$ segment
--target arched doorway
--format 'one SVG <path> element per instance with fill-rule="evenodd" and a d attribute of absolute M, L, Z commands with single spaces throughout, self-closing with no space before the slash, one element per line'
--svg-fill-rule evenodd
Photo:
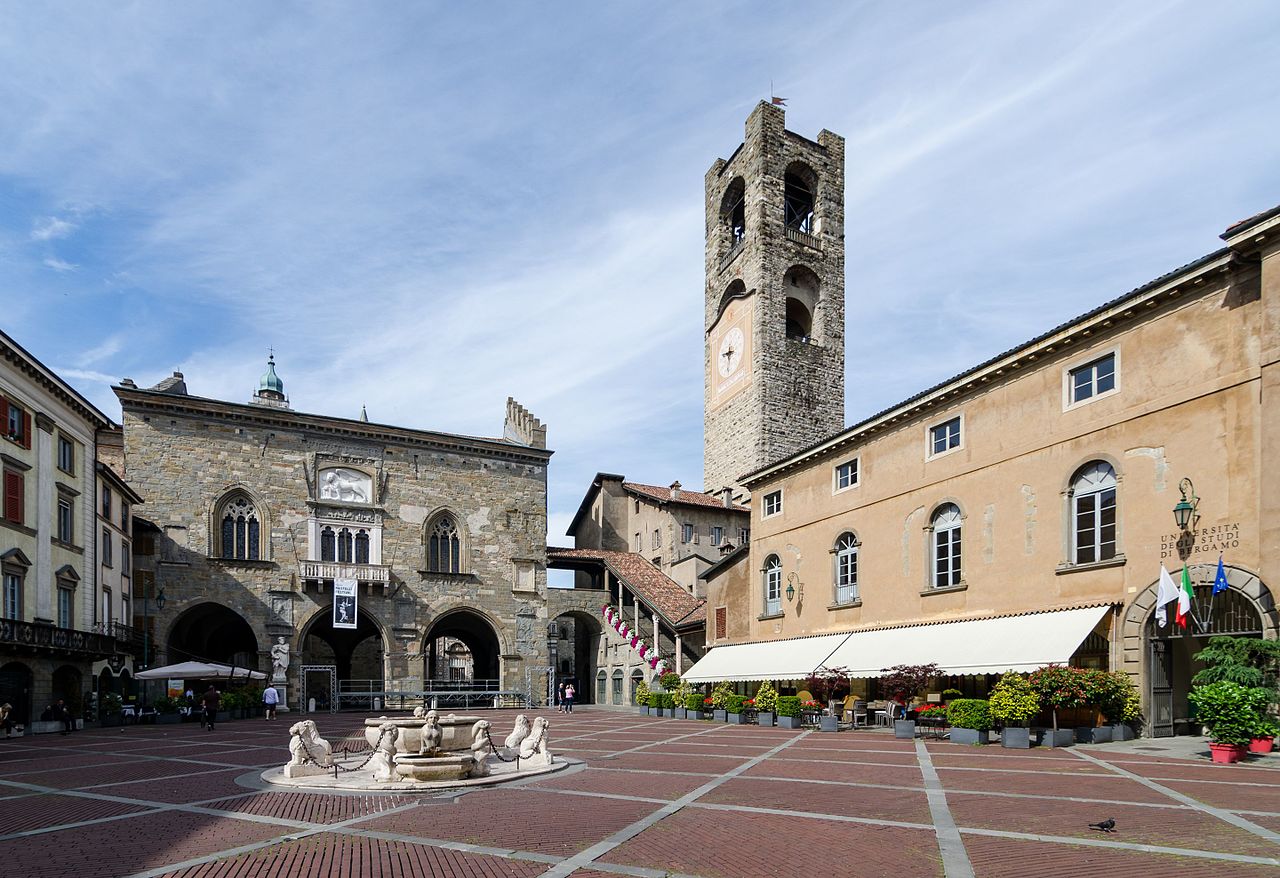
<path fill-rule="evenodd" d="M 608 703 L 607 688 L 598 685 L 591 687 L 589 682 L 598 680 L 599 664 L 599 651 L 603 629 L 599 620 L 593 615 L 584 611 L 568 611 L 555 618 L 562 634 L 558 655 L 559 659 L 558 678 L 563 681 L 573 680 L 578 703 Z"/>
<path fill-rule="evenodd" d="M 167 643 L 167 662 L 174 663 L 193 661 L 212 662 L 257 670 L 259 657 L 257 640 L 252 628 L 242 616 L 224 605 L 209 602 L 197 605 L 180 614 L 171 627 Z"/>
<path fill-rule="evenodd" d="M 633 705 L 636 703 L 636 691 L 639 686 L 644 680 L 644 674 L 638 667 L 632 670 L 630 677 L 626 703 Z"/>
<path fill-rule="evenodd" d="M 19 662 L 9 662 L 0 667 L 0 704 L 7 703 L 13 707 L 13 721 L 24 725 L 32 721 L 32 696 L 33 674 L 28 666 Z"/>
<path fill-rule="evenodd" d="M 1163 628 L 1155 622 L 1155 606 L 1158 583 L 1152 583 L 1126 610 L 1123 625 L 1124 658 L 1122 669 L 1143 680 L 1144 711 L 1149 735 L 1156 737 L 1198 733 L 1199 729 L 1191 722 L 1188 700 L 1192 678 L 1204 665 L 1193 658 L 1213 636 L 1253 637 L 1275 639 L 1280 632 L 1280 618 L 1271 592 L 1256 575 L 1242 568 L 1225 566 L 1228 588 L 1216 595 L 1212 593 L 1217 564 L 1200 564 L 1187 567 L 1194 593 L 1190 621 L 1185 631 L 1175 625 L 1171 606 L 1167 623 Z"/>
<path fill-rule="evenodd" d="M 363 681 L 379 684 L 367 691 L 379 691 L 384 677 L 384 643 L 382 632 L 372 618 L 362 610 L 357 610 L 357 627 L 353 629 L 333 627 L 331 608 L 325 608 L 305 626 L 301 637 L 303 665 L 330 665 L 335 666 L 340 688 L 343 681 Z"/>
<path fill-rule="evenodd" d="M 460 609 L 445 613 L 433 622 L 424 639 L 424 688 L 479 689 L 501 689 L 499 657 L 501 650 L 497 633 L 488 619 L 474 611 Z"/>

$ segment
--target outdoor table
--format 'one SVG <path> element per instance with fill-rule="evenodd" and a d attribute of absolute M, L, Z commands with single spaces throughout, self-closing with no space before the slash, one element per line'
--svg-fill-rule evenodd
<path fill-rule="evenodd" d="M 925 715 L 917 715 L 916 722 L 921 732 L 921 736 L 940 740 L 949 734 L 949 725 L 945 714 L 936 716 Z"/>
<path fill-rule="evenodd" d="M 817 726 L 820 718 L 823 712 L 822 710 L 806 710 L 801 710 L 801 722 L 802 726 Z"/>

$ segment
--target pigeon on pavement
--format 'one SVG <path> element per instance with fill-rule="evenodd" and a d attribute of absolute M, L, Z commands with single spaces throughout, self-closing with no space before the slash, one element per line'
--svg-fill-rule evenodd
<path fill-rule="evenodd" d="M 1115 831 L 1116 822 L 1114 818 L 1110 818 L 1098 823 L 1089 824 L 1089 828 L 1100 831 L 1110 833 Z"/>

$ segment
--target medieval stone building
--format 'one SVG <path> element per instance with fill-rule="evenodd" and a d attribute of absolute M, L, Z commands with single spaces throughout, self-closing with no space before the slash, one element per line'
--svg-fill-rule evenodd
<path fill-rule="evenodd" d="M 192 396 L 180 372 L 147 390 L 126 379 L 115 390 L 123 409 L 125 461 L 130 483 L 148 498 L 146 517 L 155 530 L 136 547 L 150 599 L 164 593 L 163 610 L 152 611 L 158 662 L 208 660 L 269 670 L 273 647 L 288 646 L 287 692 L 292 705 L 309 693 L 323 703 L 337 694 L 366 694 L 425 691 L 449 682 L 479 690 L 545 693 L 547 672 L 545 543 L 547 450 L 544 426 L 510 399 L 502 438 L 476 438 L 297 412 L 291 409 L 272 359 L 250 404 Z M 354 585 L 356 606 L 333 595 Z"/>

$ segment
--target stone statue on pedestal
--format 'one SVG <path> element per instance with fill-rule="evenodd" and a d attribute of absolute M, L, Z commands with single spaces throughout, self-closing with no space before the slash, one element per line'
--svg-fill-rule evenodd
<path fill-rule="evenodd" d="M 273 673 L 272 682 L 284 682 L 290 659 L 290 648 L 284 636 L 278 636 L 274 645 L 270 649 Z"/>

